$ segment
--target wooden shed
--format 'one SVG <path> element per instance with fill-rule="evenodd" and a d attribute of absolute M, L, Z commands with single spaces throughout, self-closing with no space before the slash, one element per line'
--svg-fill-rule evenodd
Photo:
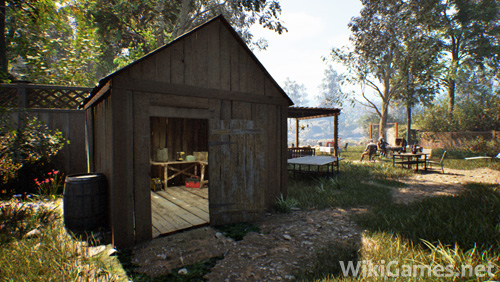
<path fill-rule="evenodd" d="M 105 173 L 108 182 L 110 198 L 110 224 L 112 229 L 113 245 L 120 247 L 126 247 L 138 242 L 151 239 L 156 231 L 152 223 L 160 217 L 167 222 L 175 216 L 175 212 L 152 207 L 152 179 L 160 179 L 162 190 L 184 186 L 185 178 L 205 168 L 205 177 L 208 181 L 208 211 L 210 224 L 215 225 L 254 220 L 273 206 L 276 197 L 287 192 L 287 121 L 288 107 L 293 103 L 224 18 L 219 16 L 138 60 L 102 79 L 84 104 L 86 115 L 86 142 L 89 172 Z M 172 171 L 164 164 L 175 163 L 181 152 L 198 157 L 201 166 L 193 166 L 179 162 L 180 166 Z M 170 173 L 180 179 L 171 179 Z M 199 192 L 194 187 L 192 192 Z"/>

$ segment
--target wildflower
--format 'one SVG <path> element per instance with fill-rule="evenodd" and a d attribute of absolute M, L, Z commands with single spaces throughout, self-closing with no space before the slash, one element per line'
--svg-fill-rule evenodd
<path fill-rule="evenodd" d="M 56 176 L 59 172 L 59 170 L 54 171 L 53 169 L 53 172 Z"/>
<path fill-rule="evenodd" d="M 47 175 L 52 175 L 52 172 L 48 172 Z"/>
<path fill-rule="evenodd" d="M 22 196 L 22 194 L 16 194 L 12 196 L 15 198 L 21 198 Z"/>
<path fill-rule="evenodd" d="M 44 183 L 49 183 L 50 181 L 50 179 L 45 179 Z"/>

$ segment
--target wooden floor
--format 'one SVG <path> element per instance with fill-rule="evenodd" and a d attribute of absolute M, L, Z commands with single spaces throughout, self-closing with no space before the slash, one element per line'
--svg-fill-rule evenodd
<path fill-rule="evenodd" d="M 196 226 L 203 225 L 209 223 L 209 213 L 208 188 L 203 188 L 199 189 L 193 188 L 186 188 L 183 186 L 177 186 L 173 187 L 169 187 L 162 191 L 151 192 L 152 215 L 153 231 L 153 237 L 170 233 Z"/>

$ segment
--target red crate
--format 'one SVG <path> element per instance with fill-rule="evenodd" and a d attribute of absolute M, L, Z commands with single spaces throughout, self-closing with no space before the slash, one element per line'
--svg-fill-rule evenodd
<path fill-rule="evenodd" d="M 186 188 L 201 188 L 201 184 L 200 180 L 198 176 L 193 176 L 195 177 L 188 178 L 186 179 L 185 184 Z"/>

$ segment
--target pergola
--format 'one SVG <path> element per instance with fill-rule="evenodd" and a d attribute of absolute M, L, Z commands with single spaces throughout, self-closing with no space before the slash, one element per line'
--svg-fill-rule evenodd
<path fill-rule="evenodd" d="M 338 156 L 338 116 L 342 110 L 338 108 L 327 108 L 305 107 L 288 107 L 288 118 L 293 118 L 296 122 L 296 146 L 299 147 L 299 121 L 303 120 L 327 117 L 334 116 L 334 129 L 333 136 L 334 144 L 335 156 Z"/>

